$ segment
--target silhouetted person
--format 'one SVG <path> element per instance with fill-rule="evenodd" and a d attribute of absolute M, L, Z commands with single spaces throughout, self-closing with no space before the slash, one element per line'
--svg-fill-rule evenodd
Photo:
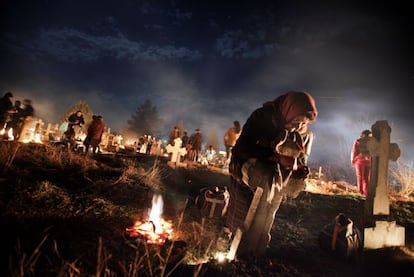
<path fill-rule="evenodd" d="M 178 126 L 174 126 L 169 135 L 168 145 L 169 144 L 173 146 L 174 146 L 175 142 L 176 137 L 177 138 L 180 138 L 180 134 Z"/>
<path fill-rule="evenodd" d="M 13 94 L 10 92 L 6 92 L 2 98 L 0 98 L 0 130 L 1 130 L 6 127 L 6 123 L 10 120 L 10 115 L 13 111 Z"/>
<path fill-rule="evenodd" d="M 80 127 L 85 124 L 85 123 L 82 112 L 79 110 L 76 112 L 71 114 L 68 118 L 68 126 L 66 131 L 65 134 L 66 139 L 70 142 L 69 143 L 73 145 L 74 143 L 76 132 L 75 134 L 74 126 L 78 126 Z"/>
<path fill-rule="evenodd" d="M 239 136 L 240 136 L 241 128 L 239 121 L 233 121 L 233 126 L 228 129 L 225 133 L 223 139 L 225 147 L 226 153 L 226 159 L 230 158 L 232 148 L 233 148 Z"/>
<path fill-rule="evenodd" d="M 205 152 L 206 159 L 209 165 L 212 165 L 214 163 L 214 159 L 216 154 L 216 152 L 213 147 L 212 145 L 209 145 Z"/>
<path fill-rule="evenodd" d="M 19 141 L 23 141 L 25 135 L 30 127 L 30 124 L 31 126 L 35 111 L 32 105 L 32 101 L 28 99 L 24 99 L 23 102 L 23 108 L 21 112 L 22 124 L 21 130 L 19 136 Z"/>
<path fill-rule="evenodd" d="M 187 132 L 188 131 L 184 131 L 183 134 L 182 139 L 181 137 L 182 141 L 182 147 L 186 147 L 187 144 L 189 139 Z"/>
<path fill-rule="evenodd" d="M 87 135 L 84 141 L 85 149 L 85 153 L 88 153 L 89 149 L 89 147 L 92 147 L 92 151 L 94 154 L 98 152 L 99 148 L 99 144 L 101 143 L 103 134 L 105 129 L 105 124 L 101 115 L 97 116 L 93 115 L 92 120 L 87 130 Z"/>
<path fill-rule="evenodd" d="M 16 100 L 14 105 L 13 112 L 11 115 L 11 118 L 9 122 L 7 122 L 5 135 L 7 135 L 10 129 L 12 129 L 14 140 L 18 140 L 19 137 L 22 129 L 23 121 L 24 119 L 22 114 L 23 110 L 22 105 L 20 100 Z"/>
<path fill-rule="evenodd" d="M 185 160 L 187 160 L 189 151 L 191 150 L 191 145 L 189 145 L 189 137 L 187 131 L 184 131 L 183 134 L 182 139 L 181 137 L 182 143 L 182 147 L 185 147 L 186 149 L 186 153 L 183 157 L 182 159 Z"/>
<path fill-rule="evenodd" d="M 190 136 L 189 141 L 189 145 L 191 145 L 190 154 L 189 152 L 188 160 L 198 162 L 198 157 L 201 150 L 203 139 L 202 133 L 201 133 L 200 129 L 195 129 L 194 133 Z"/>

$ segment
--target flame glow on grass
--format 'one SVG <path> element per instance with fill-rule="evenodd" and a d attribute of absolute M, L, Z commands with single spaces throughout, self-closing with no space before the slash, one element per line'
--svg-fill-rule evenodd
<path fill-rule="evenodd" d="M 162 218 L 163 205 L 163 201 L 161 195 L 154 195 L 152 201 L 152 206 L 149 210 L 148 219 L 143 221 L 139 220 L 136 221 L 133 227 L 127 228 L 127 231 L 131 237 L 141 237 L 145 238 L 147 243 L 160 245 L 164 244 L 167 239 L 171 236 L 173 231 L 172 224 L 171 220 L 166 220 Z"/>

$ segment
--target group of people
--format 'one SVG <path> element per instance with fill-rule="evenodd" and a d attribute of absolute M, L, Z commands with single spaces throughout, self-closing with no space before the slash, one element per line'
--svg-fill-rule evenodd
<path fill-rule="evenodd" d="M 228 189 L 230 194 L 230 198 L 224 222 L 229 231 L 234 234 L 239 227 L 244 230 L 242 238 L 237 251 L 239 255 L 259 255 L 264 254 L 271 240 L 270 235 L 276 213 L 284 197 L 294 198 L 305 188 L 305 179 L 310 175 L 307 164 L 313 142 L 313 134 L 309 125 L 317 120 L 318 112 L 314 98 L 308 92 L 296 91 L 289 91 L 264 104 L 251 113 L 242 128 L 239 121 L 234 121 L 232 126 L 224 133 L 223 140 L 226 150 L 226 157 L 229 161 L 229 168 L 230 180 Z M 30 100 L 24 99 L 22 108 L 20 101 L 13 102 L 13 94 L 9 91 L 0 99 L 0 126 L 7 129 L 12 127 L 16 138 L 20 137 L 27 121 L 35 114 Z M 370 158 L 364 155 L 359 147 L 362 141 L 372 135 L 369 130 L 364 130 L 352 146 L 351 161 L 356 170 L 358 191 L 363 195 L 367 195 L 370 172 Z M 186 131 L 181 135 L 178 126 L 174 126 L 170 133 L 168 144 L 174 146 L 177 138 L 181 138 L 182 146 L 187 148 L 186 160 L 197 162 L 202 148 L 203 136 L 200 129 L 195 129 L 193 134 L 189 137 Z M 105 128 L 105 124 L 101 115 L 94 115 L 87 128 L 87 135 L 83 142 L 87 153 L 91 147 L 94 154 L 98 151 Z M 68 117 L 68 127 L 64 135 L 68 141 L 73 141 L 75 137 L 75 126 L 82 127 L 85 123 L 82 112 L 78 110 Z M 247 212 L 253 195 L 258 188 L 263 192 L 258 202 L 255 214 L 248 229 L 244 225 L 244 216 Z M 214 155 L 212 146 L 205 150 L 208 155 Z"/>
<path fill-rule="evenodd" d="M 18 100 L 14 100 L 12 92 L 7 92 L 0 100 L 0 131 L 2 131 L 3 137 L 8 139 L 9 131 L 12 130 L 13 137 L 15 141 L 21 141 L 29 128 L 33 119 L 35 112 L 30 99 L 25 99 L 22 101 Z M 105 128 L 105 124 L 101 115 L 93 115 L 92 120 L 87 128 L 87 135 L 83 142 L 87 153 L 91 146 L 95 154 L 98 150 Z M 66 131 L 64 133 L 64 139 L 73 146 L 75 138 L 75 126 L 82 127 L 85 123 L 82 111 L 78 110 L 70 115 L 67 119 L 68 123 Z"/>
<path fill-rule="evenodd" d="M 181 142 L 181 146 L 186 148 L 187 153 L 184 157 L 184 160 L 196 162 L 199 162 L 200 157 L 199 156 L 201 152 L 202 148 L 203 140 L 203 136 L 201 131 L 199 128 L 195 129 L 193 133 L 189 137 L 186 131 L 184 131 L 182 137 L 178 126 L 174 126 L 170 132 L 169 137 L 168 144 L 174 146 L 176 138 L 180 138 Z"/>
<path fill-rule="evenodd" d="M 183 159 L 189 161 L 200 162 L 200 155 L 202 152 L 203 136 L 199 128 L 195 129 L 194 133 L 189 137 L 187 131 L 183 131 L 182 137 L 178 126 L 174 126 L 170 132 L 169 137 L 167 144 L 174 146 L 176 138 L 180 138 L 182 147 L 185 147 L 187 152 Z M 231 149 L 235 144 L 239 136 L 241 131 L 241 127 L 239 121 L 233 121 L 233 126 L 228 129 L 225 133 L 223 137 L 223 141 L 226 149 L 226 159 L 229 159 L 231 155 Z M 216 151 L 211 144 L 205 150 L 205 157 L 206 161 L 210 164 L 216 155 Z"/>
<path fill-rule="evenodd" d="M 92 120 L 87 127 L 86 136 L 82 143 L 85 147 L 85 153 L 88 153 L 90 148 L 92 148 L 92 153 L 96 153 L 100 151 L 99 146 L 102 140 L 102 136 L 105 130 L 105 124 L 103 120 L 103 116 L 99 115 L 93 115 Z M 71 147 L 75 147 L 75 138 L 76 134 L 75 130 L 75 126 L 78 126 L 80 128 L 85 125 L 85 120 L 82 111 L 78 110 L 70 115 L 67 120 L 68 124 L 66 131 L 64 132 L 65 140 L 69 143 Z"/>
<path fill-rule="evenodd" d="M 0 100 L 0 130 L 4 131 L 3 137 L 9 137 L 9 131 L 12 130 L 14 140 L 18 141 L 22 141 L 24 135 L 27 131 L 33 118 L 35 112 L 30 99 L 25 99 L 22 101 L 18 100 L 14 100 L 13 92 L 6 92 Z"/>

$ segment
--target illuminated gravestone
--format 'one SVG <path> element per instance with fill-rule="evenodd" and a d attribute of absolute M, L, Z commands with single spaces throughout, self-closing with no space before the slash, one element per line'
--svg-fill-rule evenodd
<path fill-rule="evenodd" d="M 168 164 L 174 166 L 186 166 L 186 163 L 182 163 L 180 162 L 181 158 L 181 156 L 184 156 L 187 152 L 185 147 L 181 147 L 182 143 L 182 142 L 181 138 L 176 138 L 174 141 L 174 146 L 173 146 L 170 144 L 167 145 L 166 148 L 167 153 L 171 153 L 171 158 Z"/>
<path fill-rule="evenodd" d="M 371 137 L 362 145 L 364 154 L 371 156 L 371 174 L 367 197 L 365 203 L 365 216 L 369 224 L 375 223 L 373 228 L 364 228 L 364 249 L 375 249 L 394 246 L 403 246 L 405 243 L 405 228 L 397 225 L 395 221 L 375 220 L 382 216 L 388 216 L 390 212 L 390 205 L 388 193 L 388 160 L 395 161 L 400 157 L 400 150 L 397 144 L 390 142 L 390 137 L 391 129 L 387 121 L 377 121 L 372 127 L 372 131 L 373 137 Z"/>

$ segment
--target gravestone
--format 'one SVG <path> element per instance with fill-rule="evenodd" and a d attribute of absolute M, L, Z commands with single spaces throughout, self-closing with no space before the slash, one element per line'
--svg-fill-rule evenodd
<path fill-rule="evenodd" d="M 184 156 L 187 152 L 185 147 L 181 147 L 182 143 L 181 137 L 180 139 L 179 137 L 174 140 L 174 146 L 173 146 L 170 144 L 167 145 L 166 148 L 167 153 L 171 153 L 171 157 L 169 162 L 168 163 L 169 165 L 174 166 L 186 166 L 186 163 L 183 163 L 179 160 L 181 160 L 181 156 Z"/>
<path fill-rule="evenodd" d="M 144 154 L 146 154 L 147 150 L 148 143 L 146 142 L 144 142 L 141 146 L 139 152 L 139 153 Z"/>
<path fill-rule="evenodd" d="M 400 157 L 400 150 L 398 145 L 394 143 L 390 143 L 390 137 L 391 129 L 387 121 L 377 121 L 372 127 L 372 132 L 373 136 L 368 139 L 362 146 L 363 154 L 371 156 L 371 171 L 370 182 L 368 190 L 368 194 L 365 201 L 365 218 L 369 226 L 373 223 L 374 227 L 368 227 L 364 229 L 364 248 L 369 249 L 375 249 L 393 246 L 403 246 L 405 243 L 405 231 L 404 227 L 398 226 L 395 221 L 386 220 L 390 213 L 390 203 L 388 193 L 388 160 L 395 161 Z"/>

